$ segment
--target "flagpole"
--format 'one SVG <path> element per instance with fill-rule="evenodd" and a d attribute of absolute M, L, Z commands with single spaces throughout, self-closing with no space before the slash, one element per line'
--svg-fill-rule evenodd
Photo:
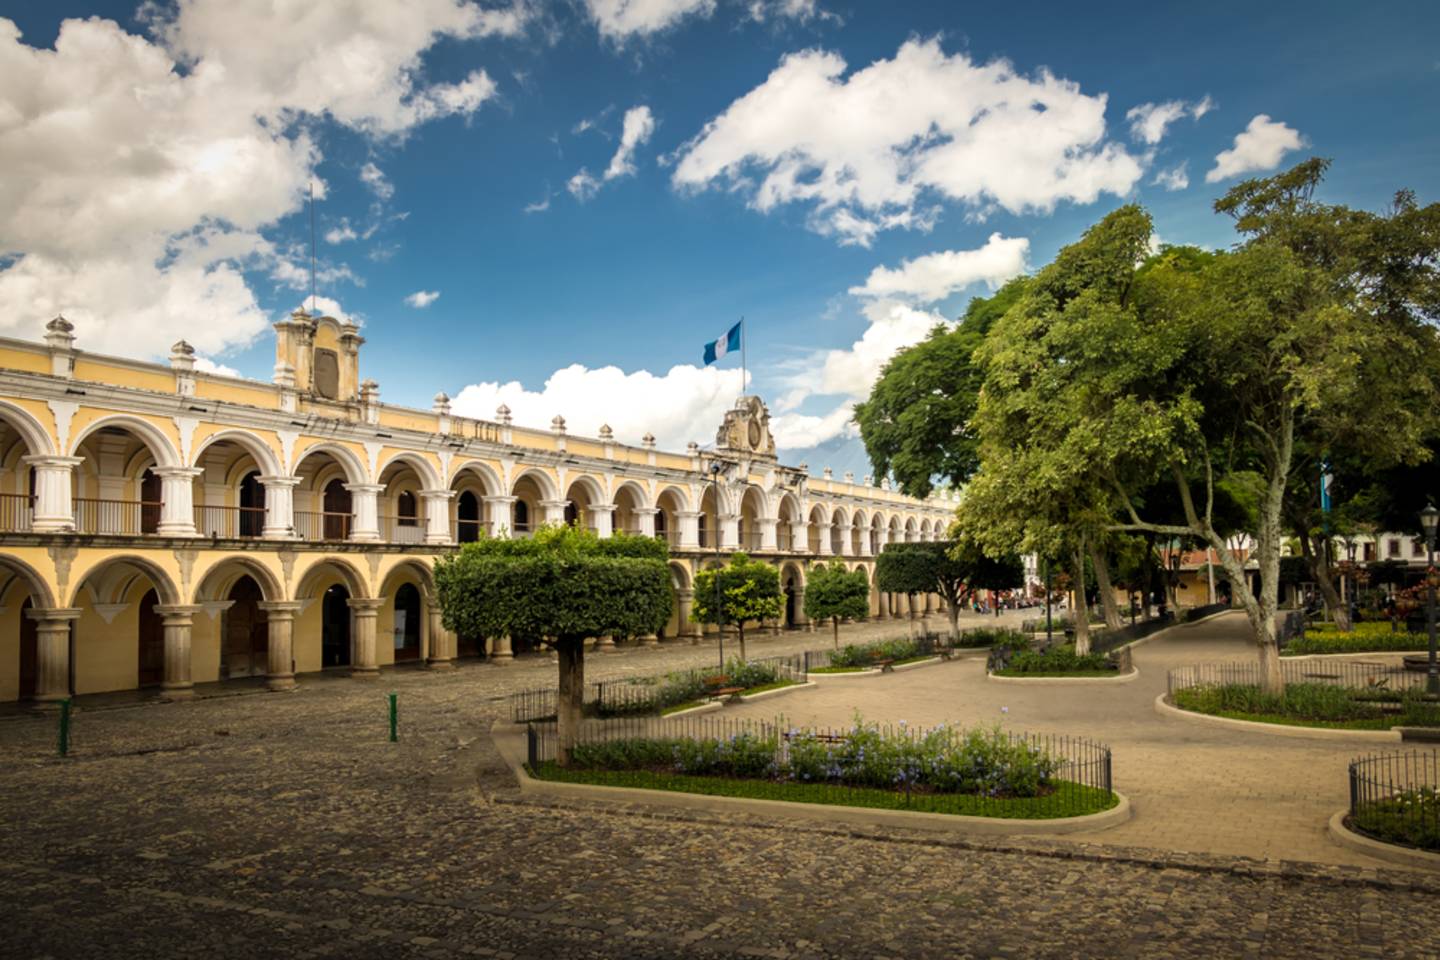
<path fill-rule="evenodd" d="M 741 331 L 742 353 L 742 383 L 741 398 L 745 397 L 747 374 L 747 338 L 744 324 L 745 320 L 743 314 L 740 321 Z"/>

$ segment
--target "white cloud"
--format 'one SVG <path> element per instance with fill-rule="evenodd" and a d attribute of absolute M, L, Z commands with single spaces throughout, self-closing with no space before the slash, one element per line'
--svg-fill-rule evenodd
<path fill-rule="evenodd" d="M 359 174 L 360 178 L 375 194 L 381 201 L 392 199 L 394 192 L 394 186 L 386 177 L 383 171 L 373 162 L 367 162 L 360 170 Z"/>
<path fill-rule="evenodd" d="M 654 433 L 661 448 L 677 450 L 691 442 L 710 443 L 726 409 L 732 405 L 740 387 L 738 370 L 678 364 L 661 376 L 642 369 L 629 374 L 614 366 L 591 368 L 575 363 L 552 374 L 539 391 L 526 389 L 519 381 L 474 383 L 461 390 L 451 404 L 458 415 L 494 420 L 496 409 L 502 402 L 510 408 L 517 424 L 547 430 L 554 415 L 564 415 L 569 433 L 596 437 L 602 424 L 610 424 L 618 441 L 637 445 L 646 432 Z"/>
<path fill-rule="evenodd" d="M 437 300 L 440 296 L 440 291 L 432 291 L 420 290 L 404 298 L 404 302 L 408 305 L 415 308 L 420 309 L 427 307 Z"/>
<path fill-rule="evenodd" d="M 1193 102 L 1175 100 L 1159 103 L 1145 103 L 1132 108 L 1126 114 L 1126 119 L 1130 122 L 1132 137 L 1146 144 L 1158 144 L 1163 138 L 1169 125 L 1188 115 L 1198 120 L 1214 108 L 1213 100 L 1207 95 L 1199 101 Z"/>
<path fill-rule="evenodd" d="M 819 8 L 816 0 L 752 0 L 748 8 L 749 18 L 758 23 L 775 18 L 789 19 L 804 23 L 814 18 L 838 20 L 837 16 Z"/>
<path fill-rule="evenodd" d="M 636 171 L 634 160 L 635 151 L 649 140 L 654 131 L 656 124 L 649 106 L 639 105 L 626 111 L 623 120 L 620 142 L 605 171 L 598 179 L 583 167 L 567 182 L 567 189 L 577 200 L 584 202 L 594 197 L 604 184 L 621 177 L 633 175 Z M 533 212 L 527 207 L 525 212 Z M 582 132 L 577 126 L 577 132 Z"/>
<path fill-rule="evenodd" d="M 599 181 L 584 168 L 583 168 L 567 181 L 566 188 L 574 197 L 582 202 L 589 200 L 597 193 L 601 185 Z"/>
<path fill-rule="evenodd" d="M 845 77 L 846 63 L 838 54 L 813 49 L 786 56 L 765 81 L 732 104 L 675 153 L 674 187 L 700 190 L 720 183 L 747 197 L 751 206 L 764 213 L 789 202 L 810 205 L 814 229 L 836 235 L 844 242 L 868 245 L 880 229 L 927 226 L 935 216 L 922 213 L 926 193 L 966 204 L 980 213 L 997 206 L 1012 212 L 1049 211 L 1060 201 L 1093 202 L 1102 193 L 1125 194 L 1142 176 L 1144 161 L 1106 138 L 1106 95 L 1085 95 L 1077 85 L 1042 71 L 1033 77 L 1020 76 L 1007 61 L 976 64 L 964 53 L 946 56 L 937 39 L 906 41 L 891 60 L 880 60 Z"/>
<path fill-rule="evenodd" d="M 629 109 L 624 116 L 621 141 L 604 174 L 604 179 L 608 181 L 622 176 L 633 175 L 635 171 L 634 158 L 635 150 L 646 142 L 654 132 L 655 122 L 649 106 L 640 105 Z"/>
<path fill-rule="evenodd" d="M 714 12 L 715 0 L 585 0 L 585 4 L 602 37 L 620 44 L 633 36 L 647 36 L 669 28 L 688 16 L 696 14 L 707 17 Z"/>
<path fill-rule="evenodd" d="M 325 233 L 324 238 L 327 243 L 334 245 L 357 239 L 359 235 L 353 228 L 347 218 L 341 218 L 340 224 Z"/>
<path fill-rule="evenodd" d="M 549 209 L 551 201 L 551 194 L 547 191 L 544 197 L 540 200 L 526 204 L 523 208 L 523 212 L 528 214 L 544 212 Z"/>
<path fill-rule="evenodd" d="M 421 77 L 421 55 L 440 39 L 509 32 L 529 7 L 513 7 L 510 19 L 458 0 L 415 0 L 402 6 L 344 0 L 323 4 L 240 4 L 213 0 L 182 0 L 175 6 L 146 5 L 155 40 L 126 32 L 112 20 L 64 20 L 51 50 L 25 44 L 15 23 L 0 17 L 0 261 L 0 333 L 36 337 L 45 321 L 61 311 L 75 323 L 82 348 L 162 357 L 182 337 L 209 354 L 248 341 L 268 324 L 242 272 L 258 268 L 291 285 L 308 274 L 261 234 L 301 206 L 321 153 L 307 132 L 310 119 L 325 116 L 366 136 L 398 137 L 432 116 L 472 113 L 494 90 L 482 70 L 453 83 L 427 84 Z"/>
<path fill-rule="evenodd" d="M 1215 167 L 1206 173 L 1206 183 L 1213 183 L 1248 172 L 1269 170 L 1277 167 L 1286 153 L 1303 147 L 1306 141 L 1296 130 L 1279 121 L 1272 121 L 1268 115 L 1260 114 L 1254 117 L 1243 131 L 1235 137 L 1232 148 L 1217 154 Z"/>
<path fill-rule="evenodd" d="M 898 268 L 875 267 L 863 286 L 850 287 L 849 292 L 857 296 L 906 298 L 928 303 L 943 299 L 977 282 L 983 281 L 994 288 L 1025 270 L 1029 244 L 1027 238 L 1006 238 L 994 232 L 984 246 L 973 250 L 942 251 L 903 261 Z"/>
<path fill-rule="evenodd" d="M 1187 163 L 1183 162 L 1174 168 L 1157 172 L 1152 184 L 1163 186 L 1168 191 L 1176 191 L 1188 188 L 1189 182 L 1187 167 Z"/>
<path fill-rule="evenodd" d="M 195 368 L 197 372 L 226 377 L 237 378 L 241 376 L 240 372 L 236 369 L 226 365 L 218 363 L 209 358 L 201 356 L 195 356 Z"/>

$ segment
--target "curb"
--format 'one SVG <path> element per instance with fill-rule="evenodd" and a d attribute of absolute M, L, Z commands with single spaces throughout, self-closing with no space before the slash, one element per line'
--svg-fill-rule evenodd
<path fill-rule="evenodd" d="M 742 695 L 737 698 L 742 702 L 749 702 L 777 695 L 793 692 L 814 686 L 813 682 L 808 682 L 793 684 L 753 694 Z"/>
<path fill-rule="evenodd" d="M 905 664 L 896 665 L 892 666 L 891 672 L 901 672 L 945 662 L 945 658 L 938 656 L 933 656 L 920 660 Z"/>
<path fill-rule="evenodd" d="M 1440 871 L 1440 854 L 1430 852 L 1372 839 L 1349 829 L 1344 822 L 1349 813 L 1348 809 L 1343 809 L 1333 814 L 1328 823 L 1328 834 L 1337 844 L 1350 850 L 1381 860 L 1408 867 Z"/>
<path fill-rule="evenodd" d="M 807 676 L 811 683 L 820 680 L 847 680 L 856 679 L 879 675 L 881 671 L 874 669 L 863 669 L 852 671 L 829 673 L 808 672 Z"/>
<path fill-rule="evenodd" d="M 1314 659 L 1322 662 L 1337 659 L 1371 659 L 1385 657 L 1403 657 L 1426 653 L 1426 650 L 1412 651 L 1377 651 L 1323 654 L 1303 654 L 1286 656 L 1282 649 L 1281 658 L 1287 661 L 1301 661 Z"/>
<path fill-rule="evenodd" d="M 1161 715 L 1200 724 L 1228 728 L 1236 731 L 1260 733 L 1272 736 L 1294 738 L 1357 742 L 1398 742 L 1403 739 L 1400 730 L 1348 730 L 1327 728 L 1294 726 L 1225 718 L 1181 709 L 1168 702 L 1166 693 L 1160 693 L 1154 701 L 1155 712 Z"/>
<path fill-rule="evenodd" d="M 525 744 L 523 734 L 492 730 L 492 741 L 517 781 L 521 794 L 625 803 L 638 803 L 709 813 L 744 813 L 837 825 L 903 828 L 982 836 L 1009 836 L 1039 834 L 1063 834 L 1104 830 L 1128 821 L 1132 815 L 1129 799 L 1116 791 L 1117 805 L 1109 810 L 1083 816 L 1045 820 L 1008 819 L 718 796 L 645 789 L 553 782 L 534 779 L 525 769 Z"/>
<path fill-rule="evenodd" d="M 1086 684 L 1105 685 L 1128 683 L 1138 679 L 1140 671 L 1133 666 L 1130 671 L 1111 677 L 1020 677 L 1000 676 L 987 671 L 986 676 L 989 682 L 1031 685 L 1082 685 Z"/>
<path fill-rule="evenodd" d="M 682 710 L 666 713 L 661 715 L 660 719 L 668 719 L 723 709 L 724 705 L 722 701 L 710 701 L 700 705 Z"/>

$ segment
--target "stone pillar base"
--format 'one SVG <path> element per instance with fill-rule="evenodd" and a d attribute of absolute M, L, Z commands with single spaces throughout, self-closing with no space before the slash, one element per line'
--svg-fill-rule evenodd
<path fill-rule="evenodd" d="M 297 686 L 295 678 L 293 674 L 287 674 L 285 675 L 278 675 L 268 676 L 266 680 L 266 686 L 268 690 L 279 692 L 295 690 Z"/>
<path fill-rule="evenodd" d="M 455 666 L 452 660 L 433 660 L 427 662 L 427 668 L 433 671 L 444 671 L 453 670 Z"/>
<path fill-rule="evenodd" d="M 355 666 L 350 669 L 349 675 L 353 678 L 370 680 L 379 678 L 379 669 L 375 666 Z"/>
<path fill-rule="evenodd" d="M 169 701 L 190 699 L 194 697 L 194 692 L 192 684 L 178 684 L 173 686 L 162 684 L 160 690 L 160 699 Z"/>
<path fill-rule="evenodd" d="M 661 645 L 658 636 L 652 634 L 645 636 L 640 639 L 640 645 L 643 647 L 657 647 Z"/>
<path fill-rule="evenodd" d="M 596 651 L 602 653 L 613 653 L 617 652 L 617 646 L 613 638 L 609 636 L 605 636 L 598 639 L 595 645 Z"/>

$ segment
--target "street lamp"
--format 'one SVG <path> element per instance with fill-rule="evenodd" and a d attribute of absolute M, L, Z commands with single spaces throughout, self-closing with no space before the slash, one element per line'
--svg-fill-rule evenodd
<path fill-rule="evenodd" d="M 1440 697 L 1440 670 L 1437 666 L 1436 591 L 1434 573 L 1437 527 L 1440 523 L 1440 510 L 1435 507 L 1433 503 L 1429 503 L 1420 513 L 1420 518 L 1427 545 L 1427 563 L 1426 576 L 1427 586 L 1428 663 L 1427 682 L 1427 695 L 1431 697 Z"/>

